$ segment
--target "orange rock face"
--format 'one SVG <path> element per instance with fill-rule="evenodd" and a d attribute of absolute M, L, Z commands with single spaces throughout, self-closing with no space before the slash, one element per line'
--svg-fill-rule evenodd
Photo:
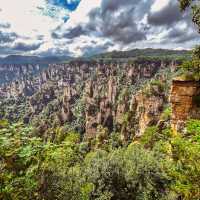
<path fill-rule="evenodd" d="M 136 116 L 137 121 L 138 119 L 138 129 L 136 134 L 137 136 L 141 136 L 145 131 L 148 126 L 156 125 L 160 118 L 161 113 L 162 113 L 164 102 L 164 97 L 160 96 L 155 96 L 153 95 L 149 97 L 147 97 L 141 93 L 139 93 L 135 96 L 136 108 L 136 112 L 135 110 Z"/>
<path fill-rule="evenodd" d="M 183 130 L 186 120 L 191 119 L 200 119 L 200 106 L 199 108 L 200 100 L 200 89 L 200 82 L 192 81 L 188 81 L 174 80 L 172 84 L 171 92 L 170 97 L 170 102 L 172 106 L 172 110 L 171 125 L 172 128 L 175 132 Z"/>

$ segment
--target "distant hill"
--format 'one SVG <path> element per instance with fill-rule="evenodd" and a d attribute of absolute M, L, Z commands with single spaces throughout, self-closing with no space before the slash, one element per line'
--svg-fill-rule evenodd
<path fill-rule="evenodd" d="M 9 55 L 9 56 L 2 58 L 0 58 L 0 64 L 42 64 L 57 63 L 64 62 L 70 59 L 70 57 L 60 56 L 51 56 L 47 57 L 31 56 L 14 55 Z"/>
<path fill-rule="evenodd" d="M 84 61 L 99 60 L 101 59 L 106 60 L 123 60 L 132 59 L 132 60 L 140 58 L 148 58 L 152 59 L 161 58 L 178 59 L 190 59 L 192 54 L 192 51 L 184 50 L 176 50 L 160 49 L 156 49 L 148 48 L 146 49 L 135 49 L 127 51 L 115 51 L 98 54 L 93 56 L 85 57 L 74 58 L 67 56 L 51 56 L 47 57 L 33 56 L 12 55 L 2 58 L 0 58 L 0 64 L 44 64 L 57 63 L 61 63 L 66 62 L 70 60 L 76 60 L 74 61 L 80 60 Z"/>
<path fill-rule="evenodd" d="M 156 49 L 148 48 L 146 49 L 135 49 L 127 51 L 114 51 L 100 54 L 93 56 L 90 57 L 90 59 L 126 59 L 143 57 L 156 58 L 165 58 L 163 57 L 170 58 L 190 58 L 192 53 L 192 51 L 184 50 L 176 50 L 160 49 Z"/>

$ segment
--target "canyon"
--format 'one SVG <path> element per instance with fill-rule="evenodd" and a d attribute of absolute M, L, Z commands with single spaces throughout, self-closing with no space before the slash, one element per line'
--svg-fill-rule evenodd
<path fill-rule="evenodd" d="M 23 77 L 15 81 L 5 84 L 0 87 L 0 93 L 1 113 L 7 113 L 8 120 L 17 120 L 22 119 L 24 123 L 32 123 L 36 121 L 45 121 L 50 127 L 53 123 L 62 125 L 67 124 L 84 134 L 85 139 L 93 138 L 97 137 L 99 125 L 103 127 L 110 133 L 116 131 L 120 133 L 123 140 L 127 141 L 134 137 L 138 137 L 144 134 L 146 128 L 158 124 L 160 117 L 166 106 L 170 103 L 168 98 L 172 79 L 180 62 L 172 60 L 153 60 L 145 59 L 143 60 L 137 60 L 133 63 L 124 62 L 106 63 L 91 61 L 73 61 L 66 64 L 50 64 L 45 70 L 39 70 L 39 66 L 37 66 L 38 74 L 30 74 L 28 79 Z"/>

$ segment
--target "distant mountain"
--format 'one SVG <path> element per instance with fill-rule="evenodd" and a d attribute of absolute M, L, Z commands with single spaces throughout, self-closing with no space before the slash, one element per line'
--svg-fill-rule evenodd
<path fill-rule="evenodd" d="M 146 57 L 155 59 L 156 58 L 161 58 L 180 59 L 184 58 L 188 59 L 191 58 L 192 52 L 193 51 L 185 50 L 176 50 L 160 49 L 156 49 L 149 48 L 145 49 L 134 49 L 127 51 L 117 51 L 107 52 L 91 56 L 85 57 L 74 58 L 67 56 L 50 56 L 46 57 L 34 56 L 11 55 L 3 58 L 0 58 L 0 64 L 44 64 L 57 63 L 61 63 L 66 62 L 70 60 L 76 60 L 74 61 L 81 60 L 85 60 L 87 61 L 104 59 L 102 60 L 119 60 L 136 59 Z"/>
<path fill-rule="evenodd" d="M 0 58 L 0 64 L 41 64 L 58 63 L 65 62 L 71 58 L 67 56 L 51 56 L 47 57 L 31 56 L 14 55 L 9 55 L 9 56 L 2 58 Z"/>
<path fill-rule="evenodd" d="M 100 54 L 93 56 L 89 57 L 92 59 L 123 59 L 132 58 L 147 57 L 158 58 L 162 57 L 175 58 L 190 58 L 192 53 L 192 51 L 186 50 L 177 50 L 161 49 L 157 49 L 147 48 L 145 49 L 135 49 L 127 51 L 114 51 Z"/>

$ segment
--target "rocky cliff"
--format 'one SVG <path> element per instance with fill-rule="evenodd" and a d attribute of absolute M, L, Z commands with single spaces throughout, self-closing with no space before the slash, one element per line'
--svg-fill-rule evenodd
<path fill-rule="evenodd" d="M 141 93 L 140 93 L 135 96 L 134 104 L 135 102 L 136 110 L 135 109 L 137 123 L 136 130 L 136 134 L 137 136 L 141 136 L 145 131 L 147 127 L 156 125 L 158 122 L 160 118 L 160 116 L 163 110 L 165 102 L 164 97 L 165 96 L 159 96 L 153 95 L 148 97 L 145 95 Z"/>
<path fill-rule="evenodd" d="M 177 79 L 173 80 L 170 97 L 170 101 L 172 106 L 172 110 L 171 125 L 174 132 L 182 131 L 184 129 L 185 123 L 188 119 L 200 119 L 200 82 L 192 81 L 186 81 Z"/>
<path fill-rule="evenodd" d="M 166 102 L 166 92 L 164 86 L 168 77 L 163 73 L 158 73 L 163 70 L 174 71 L 177 65 L 173 62 L 158 60 L 154 61 L 142 60 L 131 63 L 109 63 L 111 64 L 92 62 L 72 62 L 68 64 L 52 64 L 45 70 L 38 75 L 28 79 L 16 81 L 6 85 L 0 88 L 0 92 L 2 95 L 0 99 L 2 112 L 7 112 L 8 104 L 8 99 L 18 103 L 20 98 L 20 110 L 17 110 L 18 116 L 24 118 L 25 122 L 47 120 L 52 124 L 56 121 L 56 123 L 67 124 L 78 130 L 84 132 L 86 138 L 93 138 L 97 136 L 98 126 L 102 126 L 106 128 L 110 134 L 113 131 L 120 132 L 123 139 L 126 140 L 135 135 L 142 135 L 147 127 L 156 124 L 163 109 L 163 106 Z M 12 116 L 13 110 L 9 110 L 9 116 Z M 23 114 L 26 110 L 26 116 Z"/>
<path fill-rule="evenodd" d="M 32 75 L 38 74 L 41 70 L 45 68 L 48 65 L 30 64 L 0 64 L 0 85 L 8 83 L 13 81 L 16 80 L 22 79 L 25 80 Z"/>

